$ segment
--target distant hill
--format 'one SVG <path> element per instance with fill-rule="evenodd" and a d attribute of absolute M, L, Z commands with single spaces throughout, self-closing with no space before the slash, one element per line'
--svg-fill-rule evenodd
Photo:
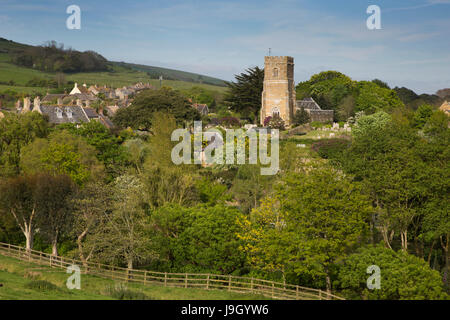
<path fill-rule="evenodd" d="M 88 58 L 99 57 L 99 61 L 104 58 L 100 55 L 91 51 L 81 53 L 76 51 L 76 54 L 72 54 L 71 51 L 58 50 L 58 46 L 54 43 L 55 46 L 45 50 L 46 46 L 34 46 L 18 43 L 11 40 L 0 38 L 0 62 L 13 64 L 19 68 L 25 68 L 29 69 L 32 76 L 40 76 L 34 71 L 40 71 L 50 73 L 60 70 L 70 70 L 70 68 L 61 67 L 60 63 L 63 62 L 62 55 L 71 60 L 69 66 L 79 66 L 79 68 L 73 68 L 73 70 L 80 71 L 90 71 L 89 67 L 93 63 Z M 220 79 L 194 73 L 158 67 L 135 64 L 123 62 L 114 62 L 105 60 L 106 66 L 101 65 L 99 69 L 92 68 L 93 71 L 103 73 L 97 82 L 101 82 L 105 80 L 105 74 L 111 75 L 111 84 L 116 83 L 115 80 L 120 75 L 122 79 L 125 73 L 132 75 L 133 80 L 137 78 L 141 79 L 146 78 L 155 80 L 162 76 L 164 80 L 177 81 L 216 86 L 225 87 L 225 82 Z M 0 76 L 0 80 L 3 84 L 10 83 L 17 83 L 13 70 L 9 74 L 10 78 L 5 78 L 9 75 Z M 74 78 L 78 78 L 76 75 L 92 74 L 94 72 L 69 72 Z M 53 55 L 49 64 L 48 54 L 49 50 Z M 20 73 L 26 73 L 26 70 L 20 70 Z M 48 78 L 48 74 L 41 75 Z M 6 69 L 14 69 L 10 67 Z"/>
<path fill-rule="evenodd" d="M 140 71 L 145 72 L 153 79 L 159 79 L 160 76 L 163 76 L 163 79 L 170 80 L 175 80 L 213 85 L 220 86 L 226 86 L 224 81 L 216 78 L 188 72 L 158 67 L 136 64 L 121 62 L 112 62 L 118 65 L 125 67 L 129 67 L 132 69 Z"/>
<path fill-rule="evenodd" d="M 397 92 L 397 94 L 404 104 L 411 109 L 415 110 L 421 105 L 426 104 L 431 105 L 435 107 L 439 107 L 444 101 L 446 99 L 450 98 L 450 95 L 446 97 L 445 93 L 447 89 L 440 90 L 435 94 L 423 94 L 417 95 L 413 90 L 403 87 L 400 88 L 396 86 L 393 90 Z"/>

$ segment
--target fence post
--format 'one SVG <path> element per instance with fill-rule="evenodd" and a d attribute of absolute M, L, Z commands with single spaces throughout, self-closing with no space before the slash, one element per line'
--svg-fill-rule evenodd
<path fill-rule="evenodd" d="M 188 275 L 186 272 L 185 277 L 185 288 L 188 288 Z"/>
<path fill-rule="evenodd" d="M 298 284 L 297 286 L 296 284 L 296 300 L 298 300 L 299 288 Z"/>
<path fill-rule="evenodd" d="M 50 267 L 52 267 L 52 255 L 51 255 L 49 260 L 50 264 Z"/>
<path fill-rule="evenodd" d="M 319 290 L 319 300 L 322 300 L 322 290 Z"/>
<path fill-rule="evenodd" d="M 167 284 L 167 272 L 165 272 L 164 281 L 164 285 L 166 288 Z"/>
<path fill-rule="evenodd" d="M 207 275 L 207 280 L 206 289 L 209 290 L 210 276 L 210 274 Z"/>
<path fill-rule="evenodd" d="M 146 284 L 147 272 L 146 270 L 144 273 L 144 286 Z"/>
<path fill-rule="evenodd" d="M 272 281 L 272 298 L 274 298 L 274 284 Z"/>
<path fill-rule="evenodd" d="M 229 278 L 228 289 L 228 291 L 231 291 L 231 286 L 232 276 L 230 274 Z"/>
<path fill-rule="evenodd" d="M 42 252 L 40 252 L 39 259 L 39 263 L 41 266 L 42 262 Z"/>

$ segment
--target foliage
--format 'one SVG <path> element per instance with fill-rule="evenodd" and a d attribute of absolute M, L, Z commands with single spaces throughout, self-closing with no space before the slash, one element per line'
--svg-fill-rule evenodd
<path fill-rule="evenodd" d="M 126 285 L 118 284 L 116 285 L 108 286 L 105 291 L 106 291 L 106 294 L 118 300 L 150 300 L 150 299 L 147 295 L 142 292 L 128 289 Z"/>
<path fill-rule="evenodd" d="M 103 163 L 108 174 L 112 177 L 114 177 L 120 174 L 120 168 L 126 165 L 128 156 L 125 148 L 121 144 L 121 140 L 113 134 L 105 127 L 100 123 L 96 121 L 93 121 L 79 125 L 71 124 L 66 124 L 58 126 L 58 129 L 63 130 L 68 130 L 70 133 L 84 138 L 89 145 L 95 147 L 96 151 L 97 151 L 96 156 L 99 161 Z"/>
<path fill-rule="evenodd" d="M 52 283 L 48 281 L 44 280 L 34 280 L 27 283 L 25 287 L 29 289 L 41 291 L 60 291 L 61 289 Z"/>
<path fill-rule="evenodd" d="M 18 115 L 11 113 L 6 113 L 5 117 L 0 119 L 0 176 L 8 176 L 15 175 L 20 173 L 20 160 L 22 148 L 37 138 L 45 138 L 48 133 L 48 123 L 38 112 L 31 112 L 22 115 Z"/>
<path fill-rule="evenodd" d="M 433 107 L 429 105 L 422 105 L 414 112 L 413 122 L 412 124 L 415 128 L 422 129 L 433 114 Z"/>
<path fill-rule="evenodd" d="M 351 143 L 348 139 L 335 138 L 333 139 L 327 139 L 321 140 L 312 144 L 311 149 L 317 152 L 319 156 L 325 159 L 335 159 L 339 158 L 342 154 L 344 152 L 348 149 Z"/>
<path fill-rule="evenodd" d="M 278 115 L 274 115 L 271 119 L 268 124 L 268 127 L 272 129 L 285 130 L 285 124 L 283 119 Z"/>
<path fill-rule="evenodd" d="M 43 46 L 29 47 L 19 51 L 13 56 L 13 62 L 18 65 L 37 69 L 42 71 L 53 72 L 65 72 L 69 73 L 78 72 L 105 71 L 108 70 L 107 60 L 99 54 L 92 51 L 80 52 L 70 49 L 65 49 L 63 44 L 58 45 L 55 41 L 50 41 Z"/>
<path fill-rule="evenodd" d="M 311 118 L 308 112 L 305 111 L 303 107 L 300 108 L 302 109 L 297 110 L 294 115 L 293 121 L 294 125 L 302 125 L 310 122 Z"/>
<path fill-rule="evenodd" d="M 350 298 L 354 298 L 374 300 L 382 299 L 385 300 L 414 300 L 418 299 L 423 300 L 448 299 L 450 298 L 445 292 L 443 288 L 443 284 L 439 273 L 428 266 L 426 262 L 419 258 L 401 251 L 397 252 L 379 245 L 377 246 L 369 246 L 360 248 L 357 253 L 350 255 L 339 269 L 339 283 L 342 289 L 346 291 Z M 366 284 L 368 276 L 365 269 L 372 265 L 377 265 L 380 269 L 380 289 L 368 290 Z"/>
<path fill-rule="evenodd" d="M 248 68 L 245 72 L 235 76 L 236 82 L 226 82 L 229 90 L 224 99 L 230 106 L 231 110 L 238 112 L 244 117 L 254 120 L 258 119 L 258 114 L 261 108 L 261 98 L 263 89 L 264 75 L 264 69 L 260 69 L 259 67 Z"/>
<path fill-rule="evenodd" d="M 237 271 L 244 266 L 245 258 L 243 254 L 238 249 L 242 242 L 235 236 L 238 231 L 237 219 L 241 217 L 241 213 L 235 209 L 220 204 L 213 206 L 199 206 L 187 208 L 176 205 L 166 205 L 154 211 L 151 217 L 154 242 L 156 246 L 155 251 L 160 252 L 161 260 L 173 270 L 181 272 L 207 272 L 227 274 Z"/>
<path fill-rule="evenodd" d="M 102 164 L 97 160 L 95 148 L 87 144 L 83 138 L 73 135 L 66 131 L 57 131 L 50 134 L 47 139 L 37 139 L 22 149 L 20 164 L 23 171 L 27 173 L 42 172 L 48 172 L 54 174 L 66 174 L 71 177 L 73 181 L 79 185 L 82 185 L 91 179 L 95 179 L 101 177 L 103 170 Z"/>
<path fill-rule="evenodd" d="M 376 83 L 364 81 L 358 82 L 358 91 L 359 93 L 356 99 L 355 112 L 363 111 L 367 114 L 372 114 L 381 111 L 390 112 L 397 108 L 403 107 L 404 105 L 398 97 L 395 91 L 382 87 L 378 86 Z"/>
<path fill-rule="evenodd" d="M 375 133 L 382 129 L 386 127 L 386 125 L 390 122 L 391 118 L 385 111 L 380 111 L 376 113 L 371 115 L 365 115 L 357 118 L 355 126 L 353 126 L 352 131 L 353 137 L 357 138 L 360 136 L 369 136 L 373 133 Z"/>
<path fill-rule="evenodd" d="M 115 124 L 124 128 L 129 127 L 142 130 L 149 130 L 152 126 L 152 121 L 153 114 L 157 111 L 168 113 L 174 116 L 179 126 L 196 120 L 200 120 L 200 115 L 198 111 L 192 107 L 188 100 L 179 92 L 166 87 L 164 87 L 159 90 L 143 90 L 137 94 L 131 106 L 126 108 L 120 109 L 112 119 Z"/>
<path fill-rule="evenodd" d="M 360 186 L 338 172 L 328 168 L 317 168 L 307 172 L 303 172 L 299 174 L 292 174 L 283 179 L 283 184 L 278 185 L 275 194 L 264 199 L 260 207 L 252 211 L 250 217 L 245 217 L 242 221 L 244 231 L 238 235 L 246 242 L 242 249 L 248 254 L 249 261 L 255 268 L 272 272 L 280 272 L 284 277 L 288 274 L 294 274 L 298 276 L 306 276 L 316 280 L 326 278 L 327 290 L 331 290 L 331 269 L 336 262 L 344 258 L 350 249 L 362 240 L 367 227 L 365 221 L 372 209 L 369 201 L 361 192 Z"/>

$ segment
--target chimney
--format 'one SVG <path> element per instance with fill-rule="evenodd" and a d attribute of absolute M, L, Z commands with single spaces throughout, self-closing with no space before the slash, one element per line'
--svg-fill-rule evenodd
<path fill-rule="evenodd" d="M 17 110 L 21 109 L 22 103 L 21 105 L 21 101 L 22 100 L 18 99 L 15 105 L 15 107 Z"/>
<path fill-rule="evenodd" d="M 40 99 L 38 95 L 37 97 L 35 97 L 33 105 L 33 110 L 31 111 L 35 112 L 34 111 L 38 112 L 42 114 L 42 112 L 40 108 Z"/>
<path fill-rule="evenodd" d="M 24 99 L 24 103 L 23 108 L 21 112 L 22 113 L 28 112 L 32 110 L 30 109 L 31 105 L 31 102 L 29 97 L 25 97 Z"/>

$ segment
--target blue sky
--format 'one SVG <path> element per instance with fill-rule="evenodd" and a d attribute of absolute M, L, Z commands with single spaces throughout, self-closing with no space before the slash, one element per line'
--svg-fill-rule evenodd
<path fill-rule="evenodd" d="M 200 73 L 232 81 L 234 75 L 251 66 L 263 66 L 264 57 L 272 47 L 272 55 L 289 55 L 295 58 L 295 82 L 307 80 L 312 74 L 325 70 L 338 70 L 357 80 L 368 80 L 379 78 L 394 86 L 406 86 L 420 93 L 431 93 L 441 88 L 450 87 L 450 0 L 238 0 L 201 0 L 129 1 L 41 0 L 0 0 L 0 37 L 24 43 L 38 45 L 48 40 L 55 40 L 78 50 L 95 50 L 111 60 L 147 64 Z M 81 30 L 67 30 L 66 25 L 66 9 L 71 3 L 81 7 Z M 373 4 L 381 7 L 382 30 L 367 30 L 367 7 Z"/>

